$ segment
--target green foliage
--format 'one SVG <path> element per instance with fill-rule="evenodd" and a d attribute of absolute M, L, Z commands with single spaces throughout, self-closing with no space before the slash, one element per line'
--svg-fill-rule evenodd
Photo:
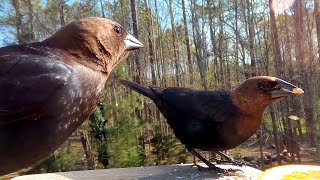
<path fill-rule="evenodd" d="M 180 164 L 181 163 L 186 164 L 187 163 L 188 155 L 188 150 L 187 152 L 186 148 L 182 148 L 178 153 L 177 162 L 174 164 Z"/>
<path fill-rule="evenodd" d="M 163 135 L 162 133 L 158 132 L 156 132 L 155 136 L 152 138 L 151 143 L 153 149 L 151 152 L 152 154 L 156 156 L 156 165 L 162 164 L 160 162 L 166 158 L 170 158 L 174 156 L 176 149 L 176 138 L 172 135 Z"/>
<path fill-rule="evenodd" d="M 103 166 L 106 167 L 109 165 L 109 160 L 110 158 L 107 145 L 107 141 L 104 141 L 97 145 L 98 147 L 97 146 L 98 158 L 99 162 L 102 163 Z"/>
<path fill-rule="evenodd" d="M 143 130 L 146 126 L 146 123 L 142 123 L 132 115 L 143 108 L 143 100 L 142 96 L 137 94 L 128 97 L 118 98 L 124 95 L 120 92 L 115 92 L 111 99 L 99 104 L 92 115 L 89 116 L 90 121 L 91 133 L 95 140 L 96 149 L 98 156 L 98 160 L 106 167 L 109 165 L 115 167 L 120 167 L 139 166 L 145 164 L 145 153 L 140 142 L 140 138 L 143 134 Z M 111 79 L 118 78 L 126 78 L 127 74 L 124 72 L 127 66 L 123 63 L 116 67 L 108 82 L 110 85 L 106 92 L 113 92 L 114 81 Z"/>
<path fill-rule="evenodd" d="M 39 163 L 32 167 L 32 169 L 27 173 L 34 173 L 49 172 L 47 173 L 54 172 L 61 172 L 75 170 L 79 170 L 82 166 L 82 164 L 81 155 L 74 150 L 70 149 L 64 150 L 66 149 L 60 148 L 58 153 L 52 155 L 47 159 Z"/>
<path fill-rule="evenodd" d="M 145 163 L 145 153 L 141 145 L 139 140 L 143 130 L 143 123 L 139 122 L 137 119 L 132 116 L 136 109 L 142 109 L 141 96 L 133 95 L 125 99 L 121 99 L 118 101 L 118 105 L 116 105 L 117 119 L 112 127 L 108 128 L 109 132 L 108 137 L 109 142 L 108 147 L 110 150 L 110 164 L 115 167 L 121 167 L 140 166 Z M 108 107 L 112 106 L 110 103 Z M 109 112 L 111 110 L 108 108 Z"/>
<path fill-rule="evenodd" d="M 98 155 L 98 159 L 101 164 L 106 168 L 109 164 L 109 156 L 107 146 L 107 130 L 106 126 L 107 120 L 105 117 L 105 104 L 101 103 L 95 108 L 95 110 L 89 117 L 91 130 L 90 132 L 96 141 L 96 148 Z"/>

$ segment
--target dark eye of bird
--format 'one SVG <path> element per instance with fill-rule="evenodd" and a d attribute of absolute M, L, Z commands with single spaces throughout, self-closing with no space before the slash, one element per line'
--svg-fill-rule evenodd
<path fill-rule="evenodd" d="M 258 84 L 258 89 L 259 89 L 264 92 L 267 92 L 272 88 L 270 84 L 266 82 L 261 82 L 259 83 Z"/>
<path fill-rule="evenodd" d="M 114 26 L 113 30 L 119 35 L 121 35 L 121 28 L 118 26 Z"/>
<path fill-rule="evenodd" d="M 264 92 L 268 92 L 279 88 L 275 88 L 276 83 L 268 82 L 261 82 L 259 83 L 258 84 L 258 89 L 259 89 Z"/>

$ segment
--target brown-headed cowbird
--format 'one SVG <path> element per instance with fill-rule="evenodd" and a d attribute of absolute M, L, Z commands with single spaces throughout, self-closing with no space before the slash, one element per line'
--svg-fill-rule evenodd
<path fill-rule="evenodd" d="M 23 45 L 11 46 L 0 48 L 0 175 L 6 174 L 28 166 L 44 158 L 57 149 L 88 117 L 92 112 L 98 101 L 108 76 L 113 68 L 132 50 L 143 47 L 141 43 L 127 32 L 120 24 L 109 19 L 94 17 L 77 20 L 67 25 L 44 41 Z"/>
<path fill-rule="evenodd" d="M 225 171 L 217 167 L 197 153 L 194 149 L 199 149 L 207 151 L 212 150 L 217 152 L 218 154 L 223 155 L 220 151 L 233 148 L 241 144 L 253 135 L 259 128 L 263 118 L 263 113 L 267 106 L 277 99 L 290 95 L 297 94 L 302 94 L 304 91 L 289 83 L 277 78 L 268 76 L 256 76 L 258 77 L 249 78 L 233 91 L 201 91 L 187 88 L 175 87 L 164 88 L 153 86 L 145 87 L 137 83 L 125 80 L 120 80 L 121 83 L 149 98 L 154 102 L 167 121 L 170 126 L 173 130 L 175 135 L 182 143 L 186 145 L 187 150 L 204 162 L 209 168 L 218 172 L 223 172 Z"/>

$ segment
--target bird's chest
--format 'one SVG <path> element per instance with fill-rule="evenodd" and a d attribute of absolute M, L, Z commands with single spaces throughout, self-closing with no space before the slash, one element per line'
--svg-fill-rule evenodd
<path fill-rule="evenodd" d="M 78 91 L 74 91 L 70 90 L 71 91 L 65 95 L 67 96 L 61 96 L 60 99 L 60 103 L 58 103 L 58 107 L 56 109 L 58 113 L 59 111 L 59 125 L 58 129 L 72 129 L 77 127 L 91 114 L 99 100 L 101 93 L 102 89 L 101 91 L 95 90 L 99 87 L 93 86 L 87 86 L 82 90 Z"/>
<path fill-rule="evenodd" d="M 103 89 L 105 84 L 105 78 L 98 74 L 87 72 L 86 74 L 86 70 L 82 70 L 84 71 L 80 73 L 77 76 L 70 80 L 70 83 L 66 87 L 62 89 L 57 93 L 56 97 L 51 99 L 51 100 L 56 102 L 55 107 L 47 108 L 52 110 L 50 112 L 52 117 L 55 117 L 52 122 L 55 129 L 55 133 L 52 133 L 63 139 L 64 139 L 70 135 L 74 131 L 84 122 L 93 111 L 100 98 Z"/>
<path fill-rule="evenodd" d="M 261 124 L 263 117 L 263 113 L 260 113 L 256 112 L 258 113 L 248 116 L 244 116 L 241 118 L 237 120 L 239 121 L 235 123 L 236 128 L 237 130 L 238 135 L 241 136 L 248 138 L 252 136 L 259 128 Z"/>
<path fill-rule="evenodd" d="M 226 141 L 228 141 L 231 147 L 231 148 L 235 147 L 239 145 L 251 137 L 259 128 L 261 124 L 263 118 L 263 114 L 261 113 L 255 113 L 257 114 L 246 116 L 244 115 L 234 121 L 230 122 L 233 123 L 229 125 L 224 131 L 228 133 L 225 133 L 230 135 L 226 136 L 225 137 Z M 229 128 L 232 127 L 232 130 Z M 227 130 L 230 129 L 229 131 Z"/>

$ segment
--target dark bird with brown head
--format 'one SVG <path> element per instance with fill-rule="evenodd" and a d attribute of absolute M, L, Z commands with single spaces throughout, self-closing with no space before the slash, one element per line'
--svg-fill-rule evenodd
<path fill-rule="evenodd" d="M 6 174 L 28 166 L 46 157 L 60 146 L 92 112 L 98 101 L 108 76 L 113 68 L 124 58 L 128 55 L 129 51 L 143 47 L 141 43 L 127 32 L 121 25 L 114 21 L 104 18 L 92 17 L 78 20 L 67 25 L 44 41 L 23 45 L 11 46 L 0 48 L 0 175 Z"/>
<path fill-rule="evenodd" d="M 298 94 L 304 94 L 303 90 L 289 83 L 278 78 L 267 76 L 256 76 L 248 79 L 234 90 L 230 92 L 226 91 L 201 91 L 187 88 L 175 87 L 163 88 L 152 86 L 148 88 L 134 82 L 124 80 L 120 80 L 121 83 L 154 101 L 160 111 L 167 120 L 168 123 L 173 130 L 175 135 L 186 147 L 191 153 L 203 161 L 209 168 L 218 172 L 223 172 L 225 171 L 217 167 L 197 153 L 194 149 L 199 149 L 207 151 L 212 150 L 217 152 L 218 154 L 223 155 L 220 151 L 233 148 L 241 144 L 253 135 L 259 128 L 263 118 L 264 111 L 271 103 L 277 99 L 291 95 Z"/>

